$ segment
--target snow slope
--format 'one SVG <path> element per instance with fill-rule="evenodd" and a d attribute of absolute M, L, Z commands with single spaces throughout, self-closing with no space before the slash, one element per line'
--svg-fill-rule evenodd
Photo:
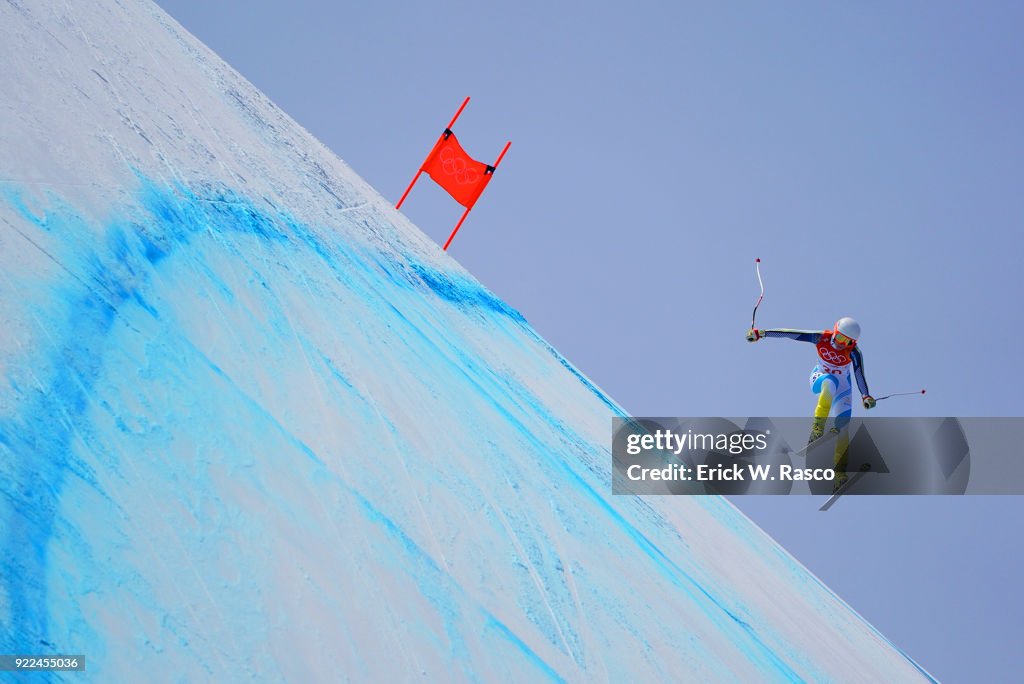
<path fill-rule="evenodd" d="M 100 681 L 368 680 L 589 681 L 928 681 L 927 675 L 723 499 L 614 497 L 610 494 L 610 417 L 622 411 L 537 335 L 521 315 L 479 284 L 337 158 L 153 4 L 134 0 L 52 3 L 5 0 L 0 10 L 0 398 L 0 653 L 85 654 L 89 679 Z"/>

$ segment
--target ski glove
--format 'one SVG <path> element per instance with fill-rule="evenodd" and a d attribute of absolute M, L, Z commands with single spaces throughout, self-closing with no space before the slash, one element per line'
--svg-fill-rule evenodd
<path fill-rule="evenodd" d="M 746 338 L 747 342 L 754 342 L 758 340 L 763 336 L 763 332 L 755 328 L 753 328 L 747 331 Z"/>
<path fill-rule="evenodd" d="M 875 399 L 869 395 L 865 395 L 863 398 L 863 405 L 865 409 L 871 409 L 875 407 L 877 403 Z"/>

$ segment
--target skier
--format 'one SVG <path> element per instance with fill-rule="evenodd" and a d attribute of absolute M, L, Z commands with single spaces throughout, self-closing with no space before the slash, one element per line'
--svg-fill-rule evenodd
<path fill-rule="evenodd" d="M 808 440 L 809 444 L 823 436 L 827 419 L 831 417 L 833 421 L 832 432 L 839 434 L 835 451 L 836 479 L 834 485 L 837 490 L 846 482 L 847 449 L 849 441 L 846 429 L 852 413 L 852 400 L 851 367 L 862 396 L 862 404 L 866 410 L 876 406 L 876 400 L 870 395 L 863 371 L 863 358 L 857 342 L 861 332 L 860 326 L 853 318 L 843 317 L 836 322 L 833 329 L 819 332 L 787 329 L 764 329 L 750 328 L 745 339 L 752 343 L 766 337 L 778 337 L 813 343 L 816 347 L 819 359 L 810 376 L 810 389 L 818 396 L 811 433 Z"/>

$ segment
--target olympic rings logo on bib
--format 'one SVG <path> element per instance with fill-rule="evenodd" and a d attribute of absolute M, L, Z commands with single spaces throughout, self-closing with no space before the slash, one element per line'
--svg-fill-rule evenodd
<path fill-rule="evenodd" d="M 837 365 L 847 365 L 851 360 L 845 355 L 823 346 L 819 346 L 818 349 L 820 357 L 825 361 Z"/>

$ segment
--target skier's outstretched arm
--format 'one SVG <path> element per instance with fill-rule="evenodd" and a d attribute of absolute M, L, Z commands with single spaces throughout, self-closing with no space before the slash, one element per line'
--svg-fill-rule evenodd
<path fill-rule="evenodd" d="M 820 340 L 822 333 L 819 331 L 812 331 L 789 329 L 755 329 L 748 330 L 747 337 L 747 341 L 754 342 L 762 338 L 772 337 L 792 339 L 796 341 L 807 342 L 815 344 Z"/>
<path fill-rule="evenodd" d="M 859 348 L 854 347 L 851 351 L 851 358 L 854 374 L 858 387 L 861 392 L 863 405 L 867 409 L 873 408 L 877 402 L 870 394 L 864 373 L 864 365 L 863 356 Z"/>

